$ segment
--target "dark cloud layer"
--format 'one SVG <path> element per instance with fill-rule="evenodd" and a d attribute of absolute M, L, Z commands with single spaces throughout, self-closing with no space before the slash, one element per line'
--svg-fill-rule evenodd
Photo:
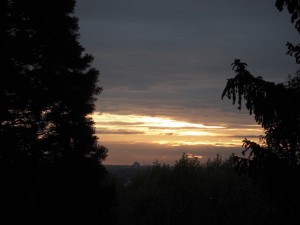
<path fill-rule="evenodd" d="M 297 42 L 299 37 L 290 21 L 290 17 L 286 11 L 281 13 L 276 9 L 274 0 L 153 0 L 77 0 L 76 14 L 79 18 L 81 36 L 80 41 L 87 51 L 95 57 L 94 66 L 100 70 L 101 74 L 100 84 L 104 89 L 96 104 L 97 111 L 118 114 L 137 114 L 153 116 L 160 115 L 202 123 L 207 122 L 211 124 L 233 124 L 237 126 L 254 123 L 254 119 L 248 116 L 247 111 L 240 112 L 227 100 L 221 100 L 220 98 L 227 79 L 234 76 L 230 65 L 236 57 L 248 63 L 248 68 L 253 74 L 275 82 L 283 82 L 289 74 L 293 74 L 297 69 L 294 59 L 286 55 L 286 41 Z"/>
<path fill-rule="evenodd" d="M 112 104 L 126 104 L 125 97 L 130 101 L 136 101 L 138 106 L 141 96 L 146 101 L 156 99 L 169 101 L 169 99 L 178 99 L 177 103 L 184 109 L 190 106 L 181 103 L 201 100 L 197 107 L 218 107 L 220 95 L 226 81 L 232 75 L 230 64 L 237 56 L 246 61 L 254 73 L 275 81 L 283 81 L 287 75 L 293 73 L 296 69 L 293 59 L 284 55 L 286 41 L 292 41 L 298 38 L 292 26 L 286 13 L 279 13 L 275 7 L 273 0 L 264 1 L 234 0 L 227 1 L 215 0 L 211 1 L 191 0 L 184 1 L 176 0 L 131 0 L 127 1 L 117 0 L 79 0 L 76 12 L 80 20 L 81 34 L 81 40 L 87 51 L 95 56 L 95 66 L 101 70 L 101 83 L 105 90 L 101 98 L 105 98 Z M 96 107 L 100 110 L 105 110 L 108 104 L 105 102 Z"/>

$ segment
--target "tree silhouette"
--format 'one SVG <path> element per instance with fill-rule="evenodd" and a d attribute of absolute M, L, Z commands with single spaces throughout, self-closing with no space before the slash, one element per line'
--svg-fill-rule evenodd
<path fill-rule="evenodd" d="M 276 2 L 276 6 L 279 11 L 282 11 L 284 7 L 285 6 L 286 6 L 288 11 L 291 15 L 291 23 L 295 23 L 295 27 L 298 32 L 300 33 L 300 2 L 297 0 L 277 0 Z M 293 43 L 287 42 L 288 51 L 287 54 L 292 55 L 296 58 L 297 65 L 298 64 L 300 63 L 300 43 L 296 45 L 291 44 Z"/>
<path fill-rule="evenodd" d="M 98 71 L 91 66 L 92 56 L 84 53 L 84 48 L 78 43 L 78 19 L 73 15 L 75 0 L 53 1 L 49 5 L 37 0 L 20 1 L 16 0 L 7 1 L 1 0 L 1 47 L 1 58 L 0 99 L 1 103 L 0 120 L 1 160 L 9 164 L 13 161 L 16 163 L 18 157 L 28 157 L 32 160 L 39 161 L 55 161 L 72 152 L 77 152 L 83 155 L 98 155 L 100 160 L 105 158 L 106 154 L 105 149 L 98 145 L 94 132 L 92 119 L 86 116 L 94 110 L 95 96 L 101 92 L 101 88 L 97 86 Z"/>
<path fill-rule="evenodd" d="M 245 173 L 259 183 L 262 188 L 263 192 L 268 194 L 280 210 L 280 218 L 277 223 L 293 224 L 298 214 L 300 196 L 299 192 L 300 184 L 300 107 L 300 70 L 297 71 L 294 76 L 289 76 L 286 82 L 276 84 L 272 82 L 266 81 L 260 76 L 255 77 L 246 69 L 247 64 L 236 58 L 232 65 L 233 69 L 236 74 L 234 78 L 228 79 L 227 84 L 222 94 L 222 99 L 225 97 L 232 100 L 233 104 L 237 103 L 239 111 L 244 103 L 251 116 L 253 114 L 257 123 L 261 125 L 265 132 L 265 135 L 261 137 L 261 143 L 257 143 L 246 139 L 242 142 L 245 149 L 242 153 L 249 157 L 235 157 L 235 163 L 240 172 Z M 276 6 L 281 12 L 285 5 L 291 15 L 291 22 L 295 24 L 296 29 L 300 34 L 300 2 L 297 0 L 276 0 Z M 300 44 L 297 45 L 287 42 L 287 54 L 295 57 L 297 64 L 300 64 Z"/>
<path fill-rule="evenodd" d="M 238 108 L 241 109 L 243 99 L 245 100 L 245 104 L 250 113 L 254 115 L 256 122 L 264 128 L 266 134 L 264 138 L 268 152 L 276 153 L 277 157 L 289 159 L 289 163 L 296 165 L 299 160 L 300 143 L 299 139 L 300 131 L 299 122 L 300 108 L 296 101 L 300 96 L 300 92 L 297 86 L 299 86 L 299 76 L 292 78 L 290 78 L 287 84 L 280 83 L 276 84 L 272 82 L 265 81 L 260 77 L 254 77 L 246 68 L 246 64 L 237 59 L 232 65 L 237 75 L 233 78 L 228 80 L 227 84 L 222 94 L 222 98 L 226 96 L 234 102 L 232 103 L 238 102 Z M 247 151 L 257 145 L 246 139 L 244 143 Z M 254 156 L 260 153 L 253 152 Z"/>
<path fill-rule="evenodd" d="M 291 22 L 294 23 L 295 23 L 295 27 L 299 33 L 300 31 L 300 11 L 299 6 L 300 8 L 300 2 L 297 0 L 276 0 L 276 2 L 275 4 L 278 10 L 281 11 L 283 10 L 284 6 L 286 6 L 288 11 L 291 15 Z"/>
<path fill-rule="evenodd" d="M 12 221 L 33 222 L 29 217 L 48 218 L 41 224 L 57 224 L 58 218 L 64 218 L 65 222 L 85 220 L 93 215 L 93 222 L 97 221 L 94 211 L 107 211 L 104 205 L 107 204 L 111 195 L 107 193 L 100 197 L 101 178 L 104 174 L 104 170 L 99 163 L 106 157 L 107 151 L 105 147 L 98 144 L 93 125 L 93 121 L 88 115 L 94 111 L 96 97 L 103 89 L 97 85 L 99 73 L 92 65 L 93 57 L 85 53 L 85 49 L 79 43 L 78 20 L 74 15 L 75 0 L 55 0 L 47 2 L 36 0 L 0 0 L 0 59 L 1 65 L 0 88 L 0 167 L 1 205 L 7 210 L 1 211 L 1 217 L 5 215 Z M 100 213 L 99 217 L 105 215 Z M 90 219 L 88 224 L 92 224 Z"/>
<path fill-rule="evenodd" d="M 264 81 L 262 77 L 254 77 L 246 68 L 247 64 L 242 62 L 237 58 L 232 65 L 236 75 L 233 79 L 228 79 L 227 84 L 222 94 L 222 98 L 226 97 L 232 100 L 233 104 L 238 103 L 238 109 L 241 109 L 243 100 L 245 101 L 245 105 L 250 114 L 254 114 L 256 122 L 264 128 L 266 134 L 263 138 L 266 146 L 262 147 L 255 143 L 248 140 L 243 141 L 247 152 L 251 148 L 251 156 L 256 157 L 267 154 L 274 154 L 279 158 L 287 159 L 290 166 L 296 166 L 299 162 L 300 158 L 300 107 L 298 103 L 300 98 L 300 70 L 296 72 L 295 77 L 289 76 L 287 82 L 276 84 L 272 82 Z M 292 14 L 292 23 L 295 22 L 295 26 L 300 34 L 300 20 L 298 17 L 300 13 L 299 1 L 277 0 L 276 7 L 281 11 L 286 4 L 290 14 Z M 299 45 L 295 46 L 288 42 L 287 45 L 288 49 L 287 54 L 292 55 L 296 58 L 296 63 L 299 64 L 300 51 L 299 50 Z M 261 151 L 265 152 L 262 155 Z"/>
<path fill-rule="evenodd" d="M 299 175 L 300 169 L 300 100 L 300 70 L 298 70 L 294 76 L 289 76 L 286 82 L 276 84 L 272 82 L 266 81 L 260 76 L 254 77 L 246 68 L 247 64 L 236 58 L 232 65 L 233 69 L 236 74 L 234 78 L 228 79 L 227 84 L 222 94 L 222 98 L 226 97 L 232 100 L 233 104 L 237 103 L 240 111 L 244 100 L 246 109 L 249 110 L 250 115 L 254 114 L 255 121 L 261 125 L 266 134 L 261 139 L 261 143 L 257 143 L 246 139 L 242 142 L 246 150 L 242 152 L 244 156 L 248 153 L 246 158 L 242 157 L 236 157 L 236 164 L 239 170 L 246 173 L 260 183 L 265 190 L 277 199 L 283 210 L 283 220 L 288 219 L 295 218 L 297 206 L 300 196 L 297 190 L 300 186 L 300 179 Z M 300 13 L 299 1 L 277 0 L 276 7 L 281 11 L 285 5 L 292 16 L 292 23 L 295 23 L 296 30 L 300 33 L 299 17 Z M 288 49 L 287 54 L 295 57 L 298 65 L 300 62 L 300 51 L 299 44 L 295 46 L 288 42 L 287 45 Z M 285 221 L 288 225 L 290 223 Z"/>

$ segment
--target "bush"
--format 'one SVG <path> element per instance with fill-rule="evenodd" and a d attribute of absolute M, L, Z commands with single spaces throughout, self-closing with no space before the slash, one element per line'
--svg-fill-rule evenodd
<path fill-rule="evenodd" d="M 119 224 L 125 225 L 149 225 L 186 224 L 190 225 L 203 224 L 272 224 L 276 221 L 275 210 L 261 196 L 258 189 L 247 177 L 239 175 L 234 171 L 234 167 L 232 163 L 232 158 L 223 160 L 219 155 L 215 158 L 202 163 L 196 158 L 191 158 L 185 154 L 178 160 L 173 167 L 155 162 L 151 168 L 143 171 L 135 176 L 130 184 L 123 188 L 120 199 L 119 216 Z"/>

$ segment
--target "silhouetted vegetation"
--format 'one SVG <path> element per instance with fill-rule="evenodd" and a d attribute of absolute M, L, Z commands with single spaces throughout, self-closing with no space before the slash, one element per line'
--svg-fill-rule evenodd
<path fill-rule="evenodd" d="M 216 224 L 275 224 L 280 214 L 280 210 L 272 206 L 271 202 L 265 197 L 261 195 L 259 188 L 247 177 L 242 175 L 238 175 L 235 170 L 234 157 L 223 159 L 218 155 L 214 158 L 202 163 L 196 158 L 190 158 L 186 153 L 172 166 L 155 162 L 152 167 L 137 173 L 128 185 L 120 185 L 118 191 L 118 198 L 119 206 L 116 210 L 118 217 L 118 224 L 130 225 L 141 224 L 146 225 L 151 224 L 156 225 L 160 224 L 164 225 L 173 224 L 207 224 L 211 225 Z"/>
<path fill-rule="evenodd" d="M 300 198 L 299 192 L 300 184 L 300 107 L 300 69 L 296 72 L 295 76 L 289 76 L 286 82 L 277 84 L 263 80 L 261 76 L 255 77 L 246 69 L 247 64 L 236 59 L 232 65 L 236 76 L 228 81 L 221 97 L 231 98 L 234 105 L 237 101 L 239 111 L 241 110 L 244 100 L 246 107 L 250 114 L 253 114 L 257 123 L 261 125 L 265 132 L 265 136 L 261 137 L 261 142 L 257 143 L 246 139 L 243 141 L 245 149 L 243 153 L 246 157 L 236 158 L 236 165 L 240 172 L 248 175 L 261 185 L 262 190 L 270 195 L 271 198 L 284 209 L 284 215 L 282 223 L 287 224 L 297 218 L 298 205 Z M 299 1 L 281 0 L 276 0 L 276 6 L 281 11 L 286 6 L 292 17 L 290 22 L 295 23 L 296 30 L 300 33 L 300 8 Z M 300 51 L 299 44 L 296 46 L 288 42 L 287 45 L 288 49 L 287 54 L 295 57 L 297 65 L 299 63 Z"/>
<path fill-rule="evenodd" d="M 7 219 L 11 223 L 18 222 L 24 224 L 30 223 L 51 224 L 80 222 L 90 224 L 102 222 L 108 217 L 110 198 L 113 193 L 109 188 L 104 188 L 102 180 L 106 173 L 100 163 L 106 157 L 107 149 L 97 143 L 97 138 L 94 132 L 93 121 L 87 116 L 94 111 L 95 96 L 101 92 L 101 88 L 97 84 L 99 72 L 91 66 L 93 60 L 92 56 L 85 53 L 83 48 L 78 41 L 78 19 L 73 15 L 75 0 L 55 0 L 48 2 L 33 0 L 0 0 L 0 59 L 1 65 L 0 88 L 0 154 L 1 220 Z"/>
<path fill-rule="evenodd" d="M 151 165 L 147 165 L 135 167 L 135 163 L 132 165 L 105 165 L 105 167 L 108 173 L 109 173 L 119 181 L 116 182 L 119 182 L 125 185 L 130 183 L 134 176 L 144 170 L 150 169 Z"/>

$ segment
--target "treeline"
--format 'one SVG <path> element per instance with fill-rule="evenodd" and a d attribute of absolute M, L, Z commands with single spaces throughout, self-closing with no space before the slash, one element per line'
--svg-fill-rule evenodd
<path fill-rule="evenodd" d="M 201 224 L 208 225 L 219 224 L 289 224 L 288 220 L 291 218 L 285 207 L 277 200 L 266 192 L 262 191 L 262 186 L 246 176 L 238 173 L 234 155 L 226 159 L 222 159 L 219 154 L 214 158 L 202 164 L 197 158 L 191 158 L 185 154 L 172 166 L 155 162 L 152 167 L 146 170 L 142 170 L 134 176 L 130 183 L 126 185 L 121 182 L 116 182 L 116 204 L 113 212 L 116 216 L 118 225 L 150 225 L 187 224 L 192 225 Z"/>

